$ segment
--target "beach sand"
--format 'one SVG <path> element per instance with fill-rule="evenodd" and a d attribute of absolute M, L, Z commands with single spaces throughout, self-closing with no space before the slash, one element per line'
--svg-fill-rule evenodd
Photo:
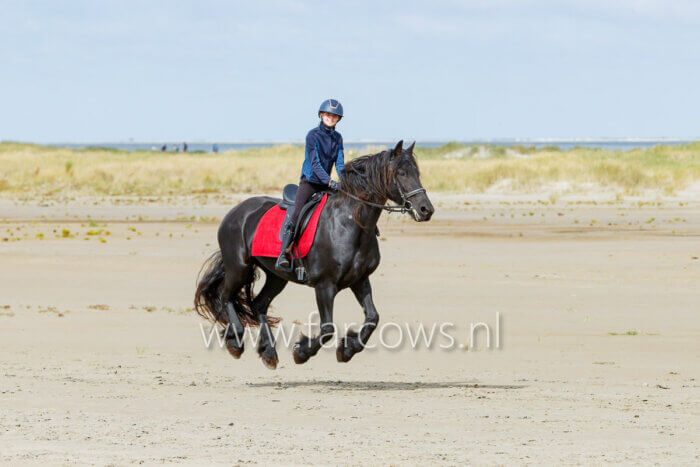
<path fill-rule="evenodd" d="M 560 199 L 553 205 L 534 198 L 434 197 L 437 211 L 431 223 L 418 224 L 405 217 L 383 215 L 380 221 L 382 263 L 371 279 L 381 324 L 393 322 L 402 326 L 452 322 L 453 348 L 368 349 L 346 364 L 337 363 L 333 349 L 324 349 L 305 365 L 295 365 L 288 347 L 278 340 L 279 367 L 273 372 L 263 366 L 252 344 L 238 361 L 216 345 L 204 347 L 199 318 L 191 309 L 197 274 L 205 258 L 216 249 L 217 221 L 237 197 L 225 200 L 149 200 L 0 201 L 0 287 L 0 463 L 96 463 L 281 464 L 556 463 L 632 463 L 697 464 L 700 460 L 700 382 L 700 204 L 686 201 L 591 202 Z M 283 317 L 283 325 L 306 321 L 315 308 L 313 289 L 290 284 L 274 302 L 272 314 Z M 347 289 L 335 299 L 335 320 L 337 325 L 362 320 L 362 310 Z M 492 328 L 491 350 L 482 331 L 477 343 L 470 341 L 470 325 L 481 322 Z M 386 327 L 385 341 L 397 342 L 397 332 Z M 495 326 L 499 324 L 499 349 L 495 349 Z M 379 344 L 379 332 L 370 341 Z"/>

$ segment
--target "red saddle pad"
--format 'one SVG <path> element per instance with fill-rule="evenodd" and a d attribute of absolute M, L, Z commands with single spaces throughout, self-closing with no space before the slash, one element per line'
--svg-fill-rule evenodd
<path fill-rule="evenodd" d="M 281 250 L 281 241 L 279 237 L 280 230 L 285 217 L 286 211 L 281 209 L 276 204 L 263 215 L 257 227 L 252 241 L 251 256 L 278 257 Z M 307 255 L 313 243 L 318 222 L 321 212 L 326 202 L 327 194 L 324 194 L 315 209 L 311 217 L 294 250 L 299 249 L 299 256 L 303 257 Z"/>

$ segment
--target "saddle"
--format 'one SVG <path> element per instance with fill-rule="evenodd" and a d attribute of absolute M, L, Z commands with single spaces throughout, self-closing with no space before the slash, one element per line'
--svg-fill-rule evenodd
<path fill-rule="evenodd" d="M 324 193 L 333 194 L 334 190 L 329 189 L 314 193 L 304 205 L 301 210 L 297 219 L 297 223 L 294 227 L 294 233 L 292 239 L 292 244 L 298 240 L 307 226 L 316 206 L 319 204 Z M 283 188 L 282 200 L 278 205 L 279 209 L 287 211 L 279 233 L 279 239 L 282 240 L 285 225 L 290 220 L 295 202 L 298 189 L 298 185 L 294 184 L 288 184 Z"/>
<path fill-rule="evenodd" d="M 303 206 L 295 226 L 292 244 L 300 237 L 307 225 L 314 211 L 315 206 L 319 203 L 325 192 L 331 195 L 337 192 L 332 189 L 327 189 L 313 194 L 307 203 Z M 281 210 L 286 210 L 286 214 L 278 236 L 281 242 L 284 230 L 284 226 L 291 217 L 292 209 L 287 209 L 294 207 L 296 196 L 298 189 L 298 185 L 294 184 L 287 184 L 283 189 L 282 200 L 278 205 Z M 375 234 L 378 238 L 380 234 L 378 226 L 375 226 Z"/>

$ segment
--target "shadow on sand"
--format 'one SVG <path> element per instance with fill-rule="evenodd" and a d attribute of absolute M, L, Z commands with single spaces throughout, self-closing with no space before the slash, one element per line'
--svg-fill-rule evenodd
<path fill-rule="evenodd" d="M 384 391 L 459 388 L 486 389 L 494 389 L 505 390 L 520 389 L 527 386 L 521 385 L 493 385 L 470 382 L 413 382 L 391 381 L 348 381 L 314 380 L 309 381 L 266 382 L 262 383 L 247 383 L 247 386 L 254 387 L 263 387 L 284 389 L 293 388 L 312 388 L 316 387 L 334 390 Z"/>

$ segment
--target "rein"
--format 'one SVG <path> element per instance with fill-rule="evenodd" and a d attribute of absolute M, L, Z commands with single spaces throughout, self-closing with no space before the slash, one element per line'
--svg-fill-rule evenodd
<path fill-rule="evenodd" d="M 374 203 L 360 198 L 344 190 L 339 189 L 337 190 L 352 198 L 366 205 L 367 205 L 379 208 L 388 212 L 398 212 L 403 213 L 410 212 L 412 208 L 412 204 L 409 198 L 419 193 L 426 192 L 425 188 L 421 187 L 410 191 L 408 193 L 404 193 L 399 183 L 397 181 L 397 187 L 402 198 L 402 205 L 390 205 Z"/>

